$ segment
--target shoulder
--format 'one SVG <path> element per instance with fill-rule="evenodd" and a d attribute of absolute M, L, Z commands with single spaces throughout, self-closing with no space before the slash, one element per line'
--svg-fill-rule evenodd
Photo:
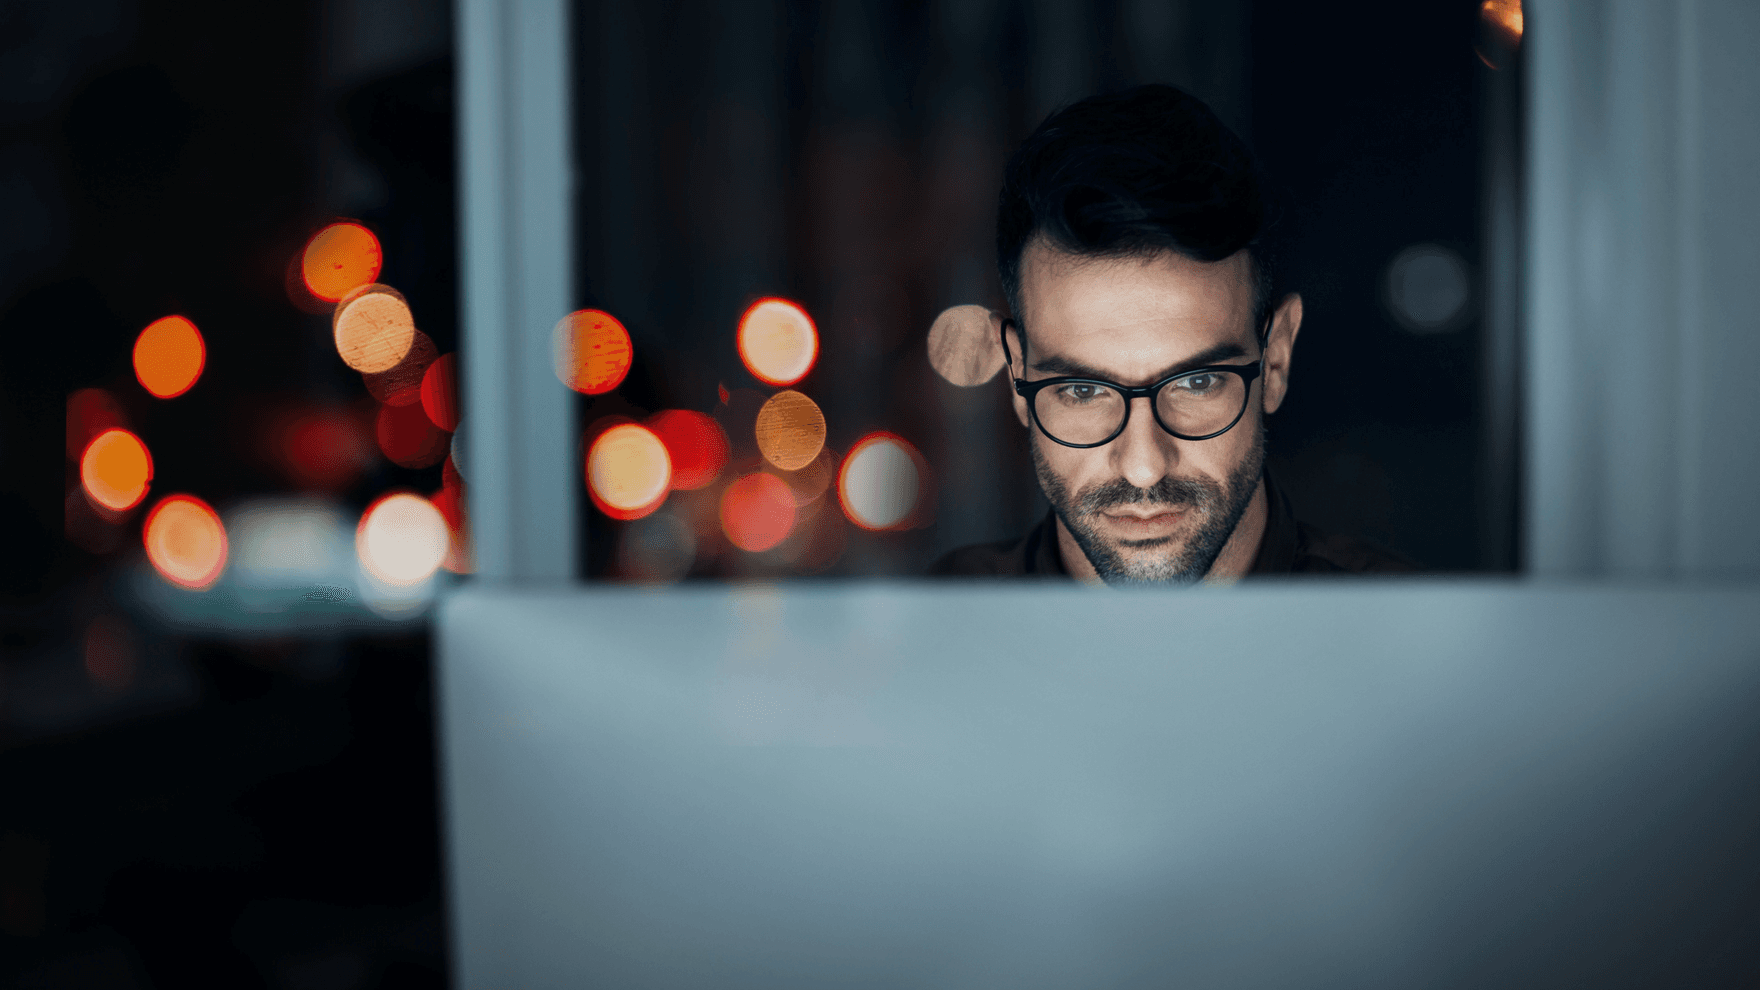
<path fill-rule="evenodd" d="M 949 577 L 970 576 L 998 576 L 1025 575 L 1021 549 L 1021 539 L 1011 541 L 967 546 L 950 551 L 938 559 L 927 572 L 931 576 Z"/>
<path fill-rule="evenodd" d="M 1304 523 L 1298 523 L 1297 547 L 1291 570 L 1295 573 L 1407 574 L 1422 571 L 1421 565 L 1398 553 L 1372 541 L 1358 537 L 1324 532 Z"/>

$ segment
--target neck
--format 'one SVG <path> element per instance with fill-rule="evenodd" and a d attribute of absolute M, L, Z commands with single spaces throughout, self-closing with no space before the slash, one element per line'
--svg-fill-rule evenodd
<path fill-rule="evenodd" d="M 1268 523 L 1268 495 L 1265 483 L 1262 476 L 1255 487 L 1253 496 L 1237 525 L 1204 579 L 1208 583 L 1232 583 L 1250 572 Z M 1099 575 L 1059 516 L 1054 513 L 1059 552 L 1066 571 L 1077 579 L 1092 583 L 1101 583 Z"/>

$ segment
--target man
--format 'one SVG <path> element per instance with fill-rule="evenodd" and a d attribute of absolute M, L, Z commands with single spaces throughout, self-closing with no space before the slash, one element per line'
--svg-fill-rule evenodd
<path fill-rule="evenodd" d="M 1000 340 L 1017 416 L 1027 431 L 1037 475 L 1052 511 L 1017 542 L 957 549 L 935 565 L 937 575 L 1064 575 L 1114 584 L 1228 581 L 1250 574 L 1405 571 L 1412 566 L 1361 541 L 1323 535 L 1295 520 L 1287 500 L 1264 471 L 1265 420 L 1286 398 L 1293 350 L 1304 312 L 1299 294 L 1273 299 L 1270 269 L 1260 241 L 1267 213 L 1261 179 L 1250 151 L 1199 100 L 1168 86 L 1144 86 L 1123 93 L 1090 98 L 1051 115 L 1019 148 L 1007 166 L 997 220 L 998 265 L 1012 318 L 990 317 Z"/>

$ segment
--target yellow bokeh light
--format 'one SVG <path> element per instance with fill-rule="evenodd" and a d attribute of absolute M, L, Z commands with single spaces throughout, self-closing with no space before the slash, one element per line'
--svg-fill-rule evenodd
<path fill-rule="evenodd" d="M 428 500 L 412 493 L 403 492 L 385 496 L 374 502 L 363 514 L 356 533 L 356 551 L 363 569 L 372 577 L 385 584 L 399 586 L 418 584 L 432 576 L 449 553 L 451 536 L 446 520 L 440 510 Z"/>
<path fill-rule="evenodd" d="M 781 298 L 767 298 L 758 301 L 746 310 L 740 321 L 738 331 L 738 349 L 747 369 L 763 382 L 776 386 L 790 386 L 804 378 L 813 366 L 818 354 L 818 335 L 813 321 L 799 305 Z"/>
<path fill-rule="evenodd" d="M 586 472 L 589 489 L 597 505 L 615 518 L 630 519 L 645 515 L 663 502 L 671 487 L 672 471 L 670 456 L 664 443 L 654 431 L 637 423 L 623 423 L 606 430 L 595 439 L 588 453 Z"/>
<path fill-rule="evenodd" d="M 364 374 L 382 373 L 396 367 L 409 352 L 414 342 L 416 330 L 413 316 L 403 296 L 389 286 L 371 284 L 354 289 L 338 303 L 333 319 L 334 341 L 339 354 L 348 366 Z"/>

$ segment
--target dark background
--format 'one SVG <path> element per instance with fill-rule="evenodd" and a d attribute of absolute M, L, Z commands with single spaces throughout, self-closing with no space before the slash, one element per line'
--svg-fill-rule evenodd
<path fill-rule="evenodd" d="M 262 450 L 268 415 L 279 408 L 359 409 L 366 393 L 329 348 L 327 317 L 290 303 L 286 267 L 313 230 L 339 215 L 365 221 L 384 242 L 386 270 L 444 353 L 458 346 L 450 6 L 425 0 L 313 0 L 273 5 L 117 0 L 71 5 L 7 0 L 0 13 L 0 561 L 0 986 L 438 986 L 446 973 L 427 640 L 420 631 L 317 638 L 191 635 L 129 606 L 121 575 L 138 560 L 138 525 L 112 547 L 68 539 L 68 498 L 78 480 L 63 448 L 65 396 L 88 385 L 112 388 L 155 453 L 156 487 L 197 492 L 218 507 L 243 496 L 300 489 Z M 611 409 L 711 408 L 717 385 L 751 389 L 732 347 L 733 321 L 749 299 L 774 292 L 802 301 L 821 326 L 823 357 L 802 388 L 825 408 L 837 450 L 871 429 L 893 429 L 923 449 L 940 484 L 934 524 L 901 535 L 852 534 L 830 574 L 909 574 L 952 545 L 1014 535 L 1042 509 L 1002 386 L 954 390 L 928 370 L 921 335 L 945 305 L 998 301 L 990 242 L 996 182 L 1008 151 L 1051 107 L 1094 90 L 1154 79 L 1191 87 L 1252 143 L 1283 195 L 1284 284 L 1308 300 L 1289 405 L 1273 421 L 1273 457 L 1307 519 L 1370 536 L 1442 570 L 1501 567 L 1510 533 L 1486 525 L 1480 325 L 1419 337 L 1399 329 L 1380 301 L 1386 263 L 1413 242 L 1442 242 L 1479 267 L 1485 68 L 1474 54 L 1476 4 L 1379 2 L 1342 8 L 1275 0 L 1243 4 L 1027 1 L 770 4 L 725 1 L 577 7 L 580 297 L 622 316 L 636 340 L 637 367 L 616 399 L 581 403 L 584 422 Z M 209 341 L 208 373 L 185 398 L 162 404 L 133 392 L 128 350 L 141 325 L 173 310 L 191 315 Z M 139 663 L 132 686 L 103 689 L 84 676 L 78 644 L 96 618 L 122 621 Z M 390 486 L 438 487 L 438 469 L 411 473 L 380 460 L 322 490 L 355 510 Z M 611 574 L 619 525 L 592 514 L 586 555 L 595 574 Z M 705 577 L 779 573 L 776 565 L 723 554 L 697 568 Z"/>

